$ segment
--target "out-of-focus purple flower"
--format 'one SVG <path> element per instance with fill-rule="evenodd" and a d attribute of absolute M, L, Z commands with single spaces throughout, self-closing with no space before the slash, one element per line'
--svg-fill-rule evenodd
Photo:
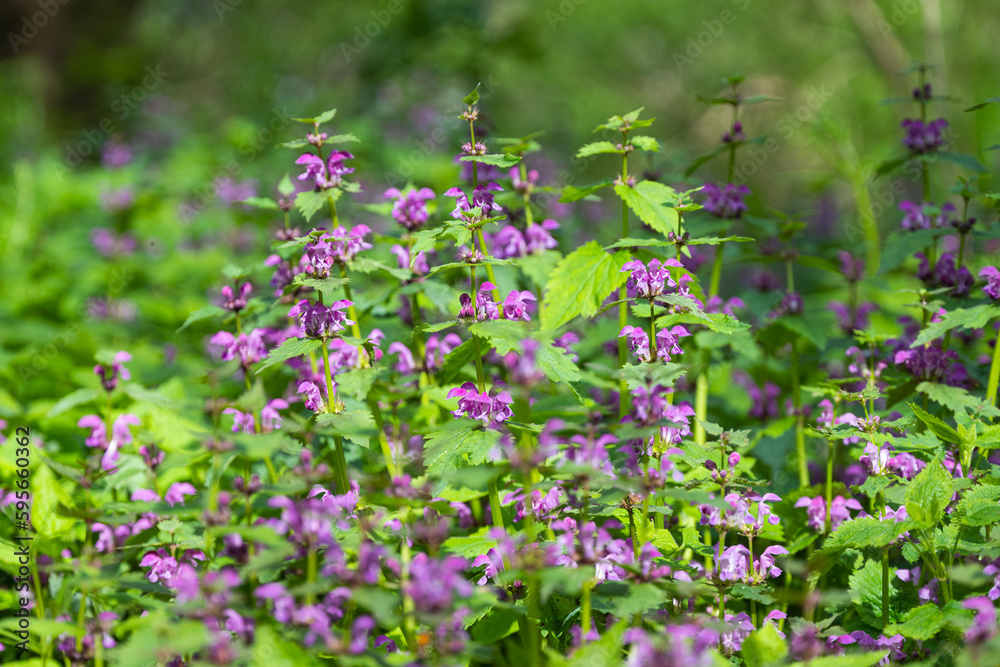
<path fill-rule="evenodd" d="M 524 233 L 527 254 L 533 254 L 542 252 L 548 250 L 555 249 L 558 245 L 557 241 L 552 237 L 551 232 L 559 228 L 558 222 L 552 219 L 546 219 L 541 222 L 527 227 Z"/>
<path fill-rule="evenodd" d="M 861 281 L 864 277 L 865 269 L 865 263 L 862 258 L 853 256 L 849 251 L 840 251 L 838 255 L 841 271 L 845 278 L 852 283 Z"/>
<path fill-rule="evenodd" d="M 707 196 L 703 206 L 709 213 L 716 217 L 726 219 L 735 219 L 740 217 L 748 208 L 744 200 L 746 196 L 750 194 L 749 188 L 744 185 L 738 186 L 728 183 L 721 186 L 713 184 L 706 184 L 702 189 L 702 193 Z"/>
<path fill-rule="evenodd" d="M 997 616 L 994 604 L 989 598 L 980 596 L 968 598 L 962 602 L 962 606 L 975 612 L 972 624 L 966 632 L 965 639 L 969 644 L 976 645 L 986 642 L 997 634 Z"/>
<path fill-rule="evenodd" d="M 193 496 L 197 493 L 195 487 L 189 483 L 183 482 L 178 482 L 171 485 L 168 489 L 163 498 L 164 502 L 171 506 L 178 504 L 184 505 L 185 496 Z"/>
<path fill-rule="evenodd" d="M 223 361 L 228 361 L 238 357 L 243 368 L 247 368 L 251 365 L 258 362 L 267 355 L 261 329 L 254 329 L 249 334 L 241 333 L 237 336 L 227 331 L 220 331 L 213 336 L 209 342 L 214 345 L 221 345 L 224 349 L 221 357 Z"/>
<path fill-rule="evenodd" d="M 126 210 L 131 207 L 135 199 L 135 193 L 131 186 L 125 185 L 119 188 L 115 188 L 104 190 L 99 194 L 99 204 L 102 210 L 108 213 L 115 213 Z M 132 242 L 132 249 L 134 249 L 134 239 Z"/>
<path fill-rule="evenodd" d="M 807 507 L 808 525 L 821 534 L 825 531 L 826 507 L 825 499 L 821 496 L 813 498 L 803 497 L 798 499 L 795 504 L 796 508 Z M 863 506 L 854 498 L 847 499 L 839 495 L 831 500 L 831 527 L 834 531 L 842 522 L 851 519 L 849 509 L 861 510 Z"/>
<path fill-rule="evenodd" d="M 100 377 L 102 386 L 108 392 L 113 391 L 116 387 L 119 379 L 127 381 L 132 378 L 130 372 L 125 368 L 124 364 L 132 359 L 132 355 L 125 351 L 120 351 L 115 353 L 110 370 L 99 364 L 94 366 L 94 373 Z"/>
<path fill-rule="evenodd" d="M 987 266 L 981 270 L 978 276 L 987 280 L 987 284 L 983 287 L 983 291 L 993 300 L 1000 300 L 1000 272 L 995 266 Z"/>
<path fill-rule="evenodd" d="M 900 127 L 906 131 L 906 135 L 903 140 L 903 144 L 914 154 L 921 154 L 937 150 L 944 145 L 944 138 L 942 133 L 949 123 L 943 118 L 939 118 L 926 124 L 919 119 L 907 118 L 902 121 Z"/>
<path fill-rule="evenodd" d="M 131 147 L 127 144 L 109 140 L 102 145 L 101 156 L 102 166 L 108 169 L 115 169 L 123 167 L 132 162 L 132 152 Z"/>
<path fill-rule="evenodd" d="M 456 556 L 447 556 L 439 559 L 431 558 L 421 552 L 413 558 L 410 568 L 411 577 L 405 588 L 406 593 L 413 599 L 414 605 L 419 612 L 428 614 L 446 612 L 451 608 L 455 596 L 462 598 L 469 596 L 472 592 L 473 588 L 464 575 L 464 571 L 468 566 L 468 562 L 463 558 Z"/>
<path fill-rule="evenodd" d="M 398 267 L 402 269 L 412 269 L 416 274 L 421 275 L 428 273 L 430 269 L 427 260 L 426 254 L 423 250 L 418 252 L 412 262 L 411 268 L 411 256 L 409 251 L 401 245 L 396 244 L 391 247 L 391 252 L 396 256 Z"/>
<path fill-rule="evenodd" d="M 134 237 L 130 233 L 126 232 L 119 234 L 109 229 L 103 228 L 94 228 L 91 233 L 91 239 L 94 246 L 101 254 L 107 257 L 111 257 L 117 255 L 130 255 L 136 250 L 136 242 Z"/>
<path fill-rule="evenodd" d="M 362 250 L 372 249 L 372 245 L 364 240 L 365 236 L 371 233 L 371 229 L 367 225 L 359 224 L 349 230 L 344 227 L 337 227 L 326 236 L 331 245 L 330 252 L 333 259 L 341 263 L 351 262 Z"/>
<path fill-rule="evenodd" d="M 255 429 L 255 420 L 252 412 L 243 412 L 234 407 L 229 407 L 223 410 L 222 414 L 232 414 L 234 418 L 232 433 L 240 433 L 253 434 Z"/>
<path fill-rule="evenodd" d="M 221 288 L 221 292 L 223 299 L 222 307 L 231 312 L 238 312 L 246 307 L 248 298 L 252 290 L 252 284 L 247 281 L 238 286 L 238 296 L 234 291 L 232 287 L 226 285 Z"/>
<path fill-rule="evenodd" d="M 899 205 L 899 209 L 905 213 L 900 225 L 903 229 L 912 231 L 923 229 L 939 228 L 948 225 L 948 216 L 955 211 L 955 206 L 949 202 L 939 208 L 928 202 L 918 204 L 905 199 Z"/>
<path fill-rule="evenodd" d="M 439 369 L 443 364 L 445 356 L 455 348 L 462 344 L 462 340 L 457 334 L 449 333 L 439 340 L 435 334 L 427 338 L 425 360 L 428 372 L 433 372 Z"/>
<path fill-rule="evenodd" d="M 480 393 L 473 382 L 465 382 L 464 384 L 449 391 L 447 398 L 459 397 L 459 408 L 452 413 L 457 417 L 466 416 L 473 419 L 479 420 L 486 424 L 505 421 L 514 415 L 511 407 L 513 400 L 509 393 L 503 387 L 502 383 L 498 383 L 488 392 Z"/>
<path fill-rule="evenodd" d="M 408 231 L 412 231 L 427 222 L 429 216 L 427 208 L 427 202 L 435 198 L 435 194 L 431 189 L 424 187 L 418 190 L 412 188 L 403 193 L 396 188 L 391 188 L 385 191 L 384 198 L 395 199 L 391 214 L 394 220 Z"/>
<path fill-rule="evenodd" d="M 504 259 L 521 257 L 527 254 L 527 244 L 524 236 L 517 228 L 512 225 L 507 225 L 499 230 L 493 238 L 493 254 L 495 258 Z"/>
<path fill-rule="evenodd" d="M 802 314 L 804 307 L 804 302 L 800 294 L 796 292 L 790 292 L 785 294 L 776 308 L 768 314 L 772 318 L 777 318 L 789 315 L 798 315 Z"/>
<path fill-rule="evenodd" d="M 282 423 L 282 418 L 278 411 L 289 408 L 288 402 L 280 398 L 270 400 L 262 409 L 261 412 L 261 422 L 262 432 L 268 433 L 281 428 Z"/>
<path fill-rule="evenodd" d="M 251 197 L 254 197 L 257 193 L 255 180 L 247 180 L 239 182 L 228 176 L 222 176 L 212 181 L 217 195 L 225 204 L 230 205 L 238 204 Z"/>
<path fill-rule="evenodd" d="M 868 328 L 870 322 L 868 315 L 877 309 L 874 303 L 866 302 L 861 303 L 852 311 L 848 305 L 835 301 L 830 301 L 827 305 L 828 309 L 834 313 L 837 318 L 839 327 L 844 333 L 849 335 L 856 331 L 862 331 Z"/>

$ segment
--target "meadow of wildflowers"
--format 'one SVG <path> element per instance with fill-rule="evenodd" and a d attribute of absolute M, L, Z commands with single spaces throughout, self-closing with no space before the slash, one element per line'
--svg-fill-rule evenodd
<path fill-rule="evenodd" d="M 0 499 L 6 518 L 0 537 L 3 662 L 26 665 L 551 665 L 868 667 L 875 664 L 999 665 L 1000 542 L 991 533 L 1000 520 L 1000 345 L 1000 270 L 988 259 L 996 247 L 996 193 L 989 191 L 988 168 L 949 135 L 946 113 L 979 113 L 944 107 L 919 65 L 912 97 L 900 107 L 898 154 L 873 172 L 911 171 L 915 196 L 897 203 L 895 230 L 882 238 L 864 210 L 843 213 L 854 242 L 842 248 L 813 238 L 805 222 L 753 197 L 754 181 L 736 182 L 741 152 L 765 142 L 743 119 L 748 106 L 775 102 L 734 76 L 709 103 L 727 111 L 719 142 L 674 179 L 641 168 L 661 147 L 647 108 L 610 117 L 573 158 L 607 166 L 605 179 L 594 184 L 552 179 L 543 134 L 503 139 L 505 128 L 487 131 L 478 87 L 461 101 L 463 133 L 448 187 L 434 189 L 421 177 L 392 188 L 365 182 L 350 119 L 328 111 L 292 122 L 286 136 L 287 171 L 263 185 L 223 176 L 213 186 L 228 223 L 200 227 L 205 211 L 178 229 L 158 226 L 171 215 L 143 174 L 169 167 L 169 156 L 115 141 L 103 146 L 101 220 L 88 233 L 73 280 L 83 285 L 120 285 L 78 305 L 88 324 L 7 359 L 18 385 L 0 391 Z M 618 239 L 604 246 L 576 219 L 596 205 L 599 225 Z M 39 374 L 59 375 L 57 395 L 35 396 L 25 388 Z M 24 276 L 23 289 L 51 295 L 52 283 L 44 273 Z M 697 180 L 710 160 L 725 165 L 723 182 Z M 65 348 L 89 349 L 94 359 L 51 362 Z"/>

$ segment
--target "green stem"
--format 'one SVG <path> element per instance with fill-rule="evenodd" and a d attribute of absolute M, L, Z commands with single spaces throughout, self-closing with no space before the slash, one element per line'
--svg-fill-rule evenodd
<path fill-rule="evenodd" d="M 416 622 L 414 613 L 415 607 L 412 597 L 407 593 L 410 576 L 410 568 L 411 556 L 407 538 L 401 540 L 400 550 L 401 554 L 401 588 L 403 592 L 402 602 L 403 618 L 403 625 L 402 630 L 408 651 L 413 655 L 417 655 L 418 647 L 416 637 Z"/>
<path fill-rule="evenodd" d="M 888 545 L 882 548 L 882 626 L 884 630 L 889 624 L 889 566 Z M 886 507 L 884 494 L 881 491 L 877 493 L 876 502 L 880 517 L 884 517 Z"/>
<path fill-rule="evenodd" d="M 590 632 L 592 611 L 591 602 L 591 590 L 593 583 L 590 579 L 583 584 L 581 598 L 581 644 L 587 644 L 587 636 Z"/>
<path fill-rule="evenodd" d="M 392 479 L 398 477 L 398 470 L 393 458 L 392 452 L 385 433 L 384 421 L 377 400 L 372 393 L 367 399 L 367 403 L 374 419 L 377 431 L 377 437 L 385 462 L 387 471 Z"/>
<path fill-rule="evenodd" d="M 337 483 L 339 492 L 338 495 L 347 494 L 350 490 L 350 485 L 346 459 L 343 443 L 342 436 L 338 435 L 334 435 L 335 451 L 335 458 L 336 464 L 335 468 Z"/>
<path fill-rule="evenodd" d="M 623 419 L 630 412 L 630 398 L 626 378 L 619 378 L 619 419 Z M 623 284 L 619 292 L 619 320 L 618 325 L 619 331 L 627 325 L 628 319 L 627 287 Z M 627 203 L 623 198 L 622 203 L 622 239 L 627 238 L 629 233 L 629 216 Z M 619 368 L 623 368 L 627 361 L 627 344 L 625 338 L 618 338 L 618 344 Z M 628 176 L 627 165 L 627 154 L 622 155 L 622 173 L 621 178 L 623 183 L 627 183 Z"/>
<path fill-rule="evenodd" d="M 996 403 L 998 384 L 1000 384 L 1000 337 L 999 335 L 994 347 L 994 352 L 990 368 L 986 398 L 987 403 L 992 406 Z"/>
<path fill-rule="evenodd" d="M 492 264 L 485 264 L 485 267 L 488 279 L 495 287 L 491 292 L 494 301 L 500 302 L 500 292 L 495 277 Z M 476 231 L 478 241 L 481 251 L 486 258 L 490 258 L 490 254 L 486 244 L 482 228 L 478 228 Z"/>
<path fill-rule="evenodd" d="M 805 444 L 803 416 L 801 412 L 800 372 L 799 357 L 797 339 L 793 339 L 791 346 L 793 406 L 796 412 L 795 430 L 796 450 L 798 461 L 800 488 L 809 486 L 809 475 Z"/>
<path fill-rule="evenodd" d="M 313 604 L 315 600 L 315 595 L 313 589 L 316 580 L 317 568 L 317 554 L 315 548 L 310 547 L 308 551 L 307 560 L 307 581 L 308 591 L 306 597 L 306 604 Z"/>

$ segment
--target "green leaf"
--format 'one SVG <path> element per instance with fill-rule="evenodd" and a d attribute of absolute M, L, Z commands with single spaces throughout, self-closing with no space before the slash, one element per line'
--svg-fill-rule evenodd
<path fill-rule="evenodd" d="M 901 634 L 905 637 L 920 641 L 925 641 L 933 638 L 945 624 L 945 615 L 936 604 L 928 603 L 910 610 L 904 618 L 902 623 L 894 625 L 886 629 L 885 633 L 887 637 L 896 634 Z"/>
<path fill-rule="evenodd" d="M 741 655 L 746 663 L 747 667 L 766 667 L 782 660 L 787 654 L 788 650 L 784 640 L 774 623 L 765 623 L 761 629 L 751 633 L 744 642 L 741 651 Z"/>
<path fill-rule="evenodd" d="M 71 498 L 48 466 L 43 464 L 36 468 L 31 478 L 31 498 L 32 502 L 30 518 L 36 532 L 41 536 L 47 538 L 57 538 L 73 530 L 77 520 L 62 517 L 59 510 L 59 505 L 72 508 L 73 504 Z"/>
<path fill-rule="evenodd" d="M 474 162 L 496 166 L 500 168 L 509 168 L 518 164 L 522 160 L 521 156 L 510 154 L 485 154 L 483 155 L 476 155 L 462 156 L 460 161 L 467 162 Z"/>
<path fill-rule="evenodd" d="M 876 627 L 881 627 L 882 611 L 882 565 L 880 559 L 866 559 L 863 566 L 855 570 L 849 577 L 851 599 L 863 620 Z M 895 611 L 892 607 L 891 599 L 897 592 L 894 582 L 896 578 L 890 568 L 889 587 L 890 604 L 889 619 L 895 618 Z"/>
<path fill-rule="evenodd" d="M 886 546 L 896 539 L 912 526 L 906 522 L 884 522 L 872 516 L 867 516 L 845 521 L 827 538 L 822 551 L 828 552 L 850 548 L 879 547 Z"/>
<path fill-rule="evenodd" d="M 296 188 L 288 173 L 286 173 L 279 182 L 277 188 L 278 191 L 282 196 L 287 197 L 294 193 Z"/>
<path fill-rule="evenodd" d="M 570 384 L 579 381 L 582 377 L 579 369 L 572 359 L 572 355 L 562 348 L 557 347 L 550 342 L 540 342 L 535 354 L 535 362 L 539 370 L 543 372 L 548 379 L 558 384 Z"/>
<path fill-rule="evenodd" d="M 962 522 L 964 525 L 980 527 L 990 525 L 996 525 L 1000 520 L 1000 502 L 983 498 L 974 498 L 963 504 L 962 509 Z"/>
<path fill-rule="evenodd" d="M 256 208 L 268 210 L 279 210 L 278 203 L 269 198 L 263 197 L 258 197 L 250 197 L 241 201 L 240 203 L 252 206 Z"/>
<path fill-rule="evenodd" d="M 469 332 L 485 339 L 494 347 L 499 355 L 505 355 L 511 352 L 522 348 L 522 341 L 528 337 L 525 326 L 520 322 L 508 320 L 490 320 L 469 325 Z M 483 350 L 484 354 L 488 350 Z"/>
<path fill-rule="evenodd" d="M 887 655 L 887 651 L 872 651 L 864 653 L 840 656 L 827 656 L 815 658 L 807 662 L 795 662 L 787 667 L 873 667 L 881 661 Z"/>
<path fill-rule="evenodd" d="M 321 113 L 313 119 L 314 124 L 318 124 L 317 125 L 326 123 L 330 121 L 335 117 L 336 113 L 336 109 L 331 109 Z"/>
<path fill-rule="evenodd" d="M 337 394 L 350 397 L 360 401 L 366 397 L 379 374 L 381 370 L 374 368 L 360 368 L 336 374 L 337 390 Z"/>
<path fill-rule="evenodd" d="M 267 356 L 256 366 L 256 372 L 260 373 L 264 370 L 290 359 L 307 354 L 320 348 L 323 342 L 319 339 L 301 338 L 288 338 L 279 346 L 269 352 Z"/>
<path fill-rule="evenodd" d="M 308 191 L 298 193 L 295 200 L 295 206 L 308 222 L 321 208 L 328 205 L 328 200 L 332 198 L 335 202 L 339 197 L 341 191 L 336 188 L 319 191 Z"/>
<path fill-rule="evenodd" d="M 79 405 L 95 401 L 102 396 L 102 392 L 95 389 L 87 388 L 80 388 L 65 396 L 53 405 L 46 414 L 46 418 L 51 419 Z"/>
<path fill-rule="evenodd" d="M 881 492 L 891 484 L 893 480 L 888 475 L 879 475 L 875 476 L 868 476 L 864 483 L 860 485 L 852 487 L 856 491 L 865 495 L 870 498 L 874 498 L 879 492 Z"/>
<path fill-rule="evenodd" d="M 591 143 L 585 145 L 578 150 L 576 157 L 580 158 L 592 155 L 609 153 L 622 154 L 623 150 L 618 148 L 617 146 L 609 141 L 600 141 Z"/>
<path fill-rule="evenodd" d="M 319 414 L 316 418 L 316 424 L 326 432 L 327 428 L 333 435 L 340 435 L 366 448 L 369 446 L 369 440 L 376 432 L 374 419 L 370 411 L 365 409 L 332 413 Z"/>
<path fill-rule="evenodd" d="M 957 165 L 964 169 L 978 173 L 986 173 L 990 170 L 975 157 L 965 154 L 946 151 L 940 151 L 935 154 L 942 159 Z"/>
<path fill-rule="evenodd" d="M 597 184 L 580 188 L 573 186 L 567 186 L 565 187 L 559 200 L 560 203 L 571 203 L 589 196 L 598 190 L 610 185 L 614 182 L 609 179 Z"/>
<path fill-rule="evenodd" d="M 569 658 L 550 649 L 548 664 L 552 667 L 622 667 L 622 637 L 625 631 L 629 626 L 630 620 L 619 621 L 597 640 L 590 642 L 575 651 Z"/>
<path fill-rule="evenodd" d="M 482 619 L 471 626 L 470 633 L 474 640 L 486 644 L 492 644 L 518 631 L 517 615 L 514 609 L 507 607 L 495 607 Z"/>
<path fill-rule="evenodd" d="M 459 345 L 451 350 L 445 358 L 441 368 L 436 374 L 436 378 L 439 383 L 444 384 L 450 383 L 458 374 L 462 368 L 474 359 L 474 345 L 471 339 L 463 342 Z"/>
<path fill-rule="evenodd" d="M 936 435 L 945 443 L 953 444 L 957 444 L 961 441 L 961 437 L 956 430 L 937 417 L 928 413 L 913 403 L 908 403 L 915 416 L 922 422 Z"/>
<path fill-rule="evenodd" d="M 516 263 L 512 260 L 508 259 L 499 259 L 490 257 L 476 262 L 475 264 L 470 264 L 466 262 L 454 262 L 438 265 L 431 268 L 426 277 L 430 277 L 442 271 L 457 268 L 467 270 L 472 266 L 491 265 L 512 265 Z"/>
<path fill-rule="evenodd" d="M 971 394 L 967 390 L 957 387 L 929 382 L 922 382 L 917 385 L 916 389 L 919 393 L 926 394 L 928 398 L 946 407 L 956 413 L 966 412 L 983 417 L 1000 417 L 1000 409 Z"/>
<path fill-rule="evenodd" d="M 334 300 L 338 290 L 350 283 L 350 279 L 333 277 L 321 278 L 310 277 L 305 274 L 297 274 L 291 284 L 286 290 L 290 292 L 296 287 L 310 287 L 320 292 Z"/>
<path fill-rule="evenodd" d="M 986 327 L 989 322 L 1000 315 L 1000 308 L 992 304 L 983 304 L 969 309 L 959 308 L 950 311 L 937 322 L 932 322 L 921 331 L 910 347 L 915 348 L 922 346 L 944 336 L 946 332 L 954 329 L 961 328 L 981 330 Z"/>
<path fill-rule="evenodd" d="M 499 441 L 501 432 L 479 427 L 468 427 L 460 430 L 448 429 L 436 433 L 427 440 L 424 447 L 424 459 L 428 476 L 436 478 L 441 478 L 458 469 L 464 464 L 477 465 L 484 462 L 488 453 Z"/>
<path fill-rule="evenodd" d="M 977 428 L 975 446 L 985 449 L 993 449 L 1000 448 L 1000 425 L 988 425 Z"/>
<path fill-rule="evenodd" d="M 665 235 L 669 232 L 679 233 L 679 216 L 676 210 L 666 204 L 676 204 L 678 200 L 675 190 L 658 182 L 645 180 L 638 182 L 633 188 L 623 184 L 614 185 L 615 192 L 642 221 L 656 231 Z"/>
<path fill-rule="evenodd" d="M 1000 102 L 1000 97 L 992 97 L 973 105 L 963 111 L 968 112 L 976 111 L 989 105 Z"/>
<path fill-rule="evenodd" d="M 474 105 L 479 101 L 480 97 L 478 91 L 481 83 L 477 83 L 476 87 L 470 93 L 463 97 L 462 102 L 467 105 Z"/>
<path fill-rule="evenodd" d="M 712 150 L 696 158 L 689 167 L 685 170 L 684 175 L 689 176 L 693 174 L 699 167 L 729 149 L 726 144 L 721 144 Z"/>
<path fill-rule="evenodd" d="M 630 137 L 629 141 L 632 145 L 641 150 L 651 152 L 659 152 L 660 146 L 657 140 L 652 137 L 641 135 L 638 135 Z"/>
<path fill-rule="evenodd" d="M 579 315 L 590 317 L 596 314 L 605 298 L 626 281 L 626 275 L 620 271 L 627 259 L 624 253 L 611 254 L 604 251 L 596 241 L 591 241 L 565 257 L 556 266 L 549 278 L 541 309 L 541 323 L 543 330 L 552 331 Z"/>
<path fill-rule="evenodd" d="M 905 504 L 910 520 L 920 528 L 930 528 L 937 524 L 941 519 L 953 493 L 951 481 L 952 477 L 938 460 L 934 460 L 925 467 L 907 487 L 905 499 Z"/>
<path fill-rule="evenodd" d="M 226 315 L 227 311 L 215 305 L 209 305 L 200 308 L 191 313 L 180 327 L 175 332 L 180 332 L 187 328 L 196 322 L 207 319 L 214 318 L 220 318 Z"/>

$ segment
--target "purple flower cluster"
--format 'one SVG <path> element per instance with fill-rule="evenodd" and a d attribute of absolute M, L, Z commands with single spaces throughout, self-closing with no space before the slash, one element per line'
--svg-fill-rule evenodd
<path fill-rule="evenodd" d="M 672 277 L 668 267 L 682 267 L 681 263 L 674 259 L 669 259 L 661 263 L 658 259 L 653 258 L 647 265 L 638 260 L 631 260 L 623 265 L 622 272 L 630 272 L 626 283 L 627 295 L 632 298 L 654 299 L 669 289 L 676 289 L 678 285 Z"/>
<path fill-rule="evenodd" d="M 325 339 L 355 323 L 348 318 L 346 311 L 354 303 L 347 300 L 336 301 L 328 307 L 320 303 L 313 303 L 303 298 L 289 310 L 288 317 L 298 318 L 305 337 Z"/>
<path fill-rule="evenodd" d="M 451 389 L 447 394 L 447 398 L 458 398 L 458 409 L 453 412 L 454 416 L 459 417 L 465 416 L 480 421 L 485 425 L 494 425 L 510 419 L 513 415 L 513 411 L 511 407 L 513 400 L 509 392 L 504 389 L 502 383 L 498 383 L 488 391 L 480 392 L 473 382 L 465 382 L 459 387 Z"/>
<path fill-rule="evenodd" d="M 435 198 L 435 193 L 430 189 L 425 187 L 418 190 L 412 188 L 403 193 L 398 188 L 391 188 L 385 191 L 384 197 L 394 199 L 391 215 L 394 220 L 406 230 L 413 231 L 427 222 L 429 216 L 427 202 Z"/>
<path fill-rule="evenodd" d="M 906 118 L 902 121 L 900 127 L 907 131 L 903 141 L 904 146 L 915 154 L 921 154 L 938 150 L 944 145 L 945 141 L 942 133 L 949 125 L 945 119 L 941 118 L 925 123 L 919 119 Z"/>
<path fill-rule="evenodd" d="M 511 224 L 502 228 L 492 238 L 493 255 L 498 258 L 516 258 L 539 253 L 556 248 L 559 243 L 552 237 L 551 232 L 559 228 L 559 223 L 552 219 L 546 219 L 539 223 L 528 226 L 523 233 Z"/>
<path fill-rule="evenodd" d="M 750 194 L 750 189 L 744 185 L 737 186 L 728 182 L 720 186 L 710 183 L 703 186 L 702 191 L 706 196 L 704 207 L 713 216 L 724 219 L 736 219 L 741 217 L 744 212 L 749 209 L 745 201 L 745 197 Z"/>
<path fill-rule="evenodd" d="M 305 166 L 306 171 L 299 175 L 297 179 L 303 181 L 312 180 L 316 190 L 324 190 L 343 186 L 343 177 L 347 174 L 354 173 L 354 169 L 344 165 L 344 161 L 354 157 L 351 153 L 344 151 L 333 151 L 325 161 L 320 157 L 310 153 L 302 154 L 294 163 Z"/>

